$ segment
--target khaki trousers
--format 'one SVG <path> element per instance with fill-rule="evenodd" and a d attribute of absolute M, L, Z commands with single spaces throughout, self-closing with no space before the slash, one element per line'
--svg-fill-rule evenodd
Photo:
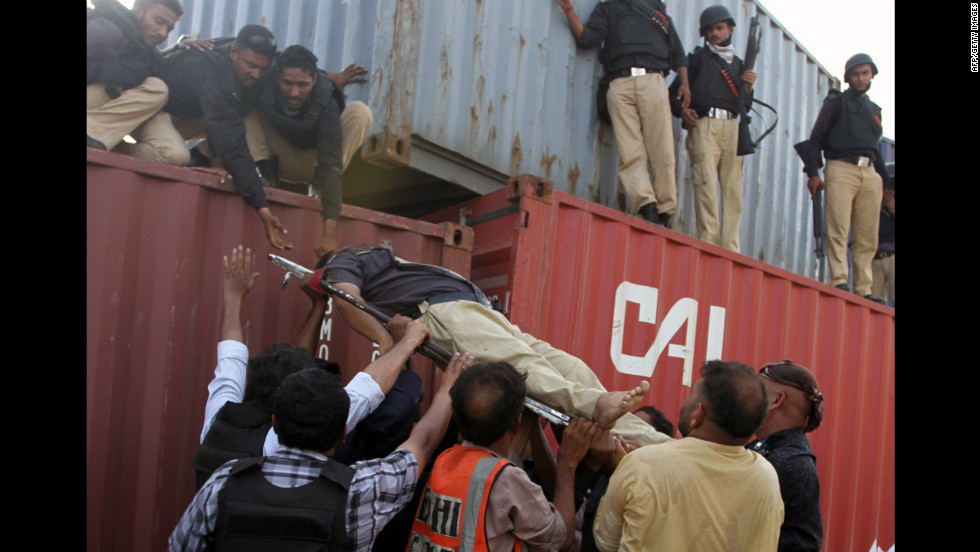
<path fill-rule="evenodd" d="M 668 96 L 668 88 L 664 77 L 660 72 L 633 77 L 621 77 L 611 81 L 607 95 L 607 103 L 619 154 L 619 178 L 632 204 L 634 213 L 641 207 L 656 201 L 658 213 L 674 213 L 677 202 L 676 179 L 672 120 Z M 651 185 L 648 163 L 652 169 L 653 181 Z"/>
<path fill-rule="evenodd" d="M 698 125 L 687 132 L 686 145 L 691 158 L 697 238 L 736 252 L 740 252 L 740 226 L 743 204 L 742 175 L 742 158 L 737 155 L 739 120 L 704 117 L 698 120 Z M 720 183 L 722 222 L 719 226 L 719 185 Z"/>
<path fill-rule="evenodd" d="M 163 107 L 168 100 L 168 88 L 160 78 L 148 77 L 143 83 L 136 87 L 123 91 L 119 97 L 112 100 L 105 91 L 105 85 L 100 83 L 87 84 L 87 112 L 86 123 L 88 135 L 102 142 L 109 151 L 115 148 L 126 135 L 130 135 Z"/>
<path fill-rule="evenodd" d="M 883 193 L 882 180 L 873 166 L 859 167 L 851 163 L 832 159 L 827 161 L 825 172 L 825 200 L 828 264 L 830 272 L 830 285 L 835 286 L 848 281 L 847 242 L 849 230 L 851 237 L 851 253 L 853 269 L 853 292 L 860 296 L 871 294 L 873 279 L 871 264 L 877 249 L 879 214 Z"/>
<path fill-rule="evenodd" d="M 269 159 L 271 155 L 277 155 L 279 159 L 279 178 L 284 181 L 294 183 L 308 183 L 313 180 L 317 163 L 317 147 L 306 149 L 294 146 L 266 121 L 259 111 L 255 110 L 244 117 L 248 147 L 254 160 L 259 161 Z M 340 125 L 342 145 L 342 172 L 346 169 L 355 152 L 361 147 L 374 120 L 370 108 L 361 101 L 348 102 L 340 116 Z"/>
<path fill-rule="evenodd" d="M 890 297 L 891 303 L 894 308 L 895 305 L 895 254 L 879 259 L 873 259 L 872 264 L 872 272 L 873 276 L 872 293 L 873 296 L 883 298 Z"/>
<path fill-rule="evenodd" d="M 477 362 L 507 361 L 519 371 L 527 374 L 527 389 L 530 397 L 574 417 L 583 417 L 591 419 L 597 400 L 606 390 L 591 369 L 583 361 L 524 332 L 510 322 L 500 313 L 474 302 L 461 300 L 430 305 L 425 302 L 418 306 L 422 314 L 420 319 L 427 327 L 434 342 L 451 352 L 470 352 Z M 612 432 L 631 440 L 639 440 L 646 444 L 656 444 L 670 439 L 630 412 L 618 420 Z"/>
<path fill-rule="evenodd" d="M 203 139 L 206 134 L 206 121 L 202 118 L 189 118 L 173 115 L 165 111 L 160 111 L 144 123 L 132 136 L 136 140 L 136 144 L 120 143 L 120 150 L 124 153 L 146 160 L 178 166 L 184 166 L 189 163 L 191 155 L 186 143 L 188 140 Z"/>

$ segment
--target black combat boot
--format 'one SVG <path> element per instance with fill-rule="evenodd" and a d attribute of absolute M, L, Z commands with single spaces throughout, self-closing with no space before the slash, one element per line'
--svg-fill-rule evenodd
<path fill-rule="evenodd" d="M 641 206 L 638 212 L 639 216 L 645 220 L 653 223 L 657 225 L 663 225 L 661 218 L 657 211 L 657 206 L 655 202 Z"/>

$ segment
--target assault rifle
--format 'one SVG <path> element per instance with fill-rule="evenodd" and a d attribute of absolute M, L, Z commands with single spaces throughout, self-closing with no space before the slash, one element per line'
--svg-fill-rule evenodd
<path fill-rule="evenodd" d="M 750 27 L 748 33 L 748 39 L 745 56 L 743 60 L 743 66 L 747 69 L 753 69 L 757 57 L 761 47 L 761 39 L 762 35 L 759 26 L 758 16 L 753 16 L 750 20 Z"/>
<path fill-rule="evenodd" d="M 824 243 L 826 223 L 824 212 L 823 193 L 823 189 L 818 189 L 812 198 L 813 212 L 813 224 L 815 243 L 815 254 L 817 258 L 822 260 L 825 256 L 825 241 Z M 807 152 L 809 147 L 809 140 L 805 140 L 794 145 L 794 149 L 805 165 Z M 823 167 L 822 156 L 818 160 L 818 168 Z"/>
<path fill-rule="evenodd" d="M 751 107 L 744 91 L 743 86 L 743 93 L 740 97 L 739 105 L 742 111 L 739 121 L 739 130 L 737 152 L 738 155 L 745 155 L 754 153 L 756 145 L 751 136 L 749 126 L 752 118 L 748 116 L 748 111 Z M 760 49 L 761 35 L 757 16 L 753 16 L 750 21 L 750 27 L 745 57 L 743 60 L 743 72 L 754 68 L 756 58 Z"/>
<path fill-rule="evenodd" d="M 284 289 L 290 278 L 296 278 L 304 284 L 321 289 L 332 295 L 340 298 L 370 315 L 382 323 L 387 328 L 391 318 L 374 307 L 363 302 L 348 293 L 325 281 L 313 282 L 315 272 L 277 255 L 269 254 L 268 259 L 287 272 L 279 288 Z M 525 396 L 525 406 L 529 409 L 551 422 L 566 427 L 572 419 L 567 415 L 530 398 Z M 452 359 L 453 354 L 427 338 L 416 351 L 432 360 L 444 369 Z"/>
<path fill-rule="evenodd" d="M 747 114 L 750 109 L 755 110 L 749 105 L 745 105 L 748 99 L 742 101 L 743 109 L 739 122 L 738 155 L 752 154 L 763 138 L 772 132 L 778 122 L 778 114 L 775 109 L 761 100 L 753 99 L 751 104 L 759 104 L 776 114 L 776 121 L 757 139 L 753 140 L 749 130 L 751 119 Z M 750 27 L 748 33 L 748 40 L 746 48 L 746 53 L 743 59 L 743 71 L 753 69 L 761 47 L 762 33 L 757 15 L 750 18 Z"/>

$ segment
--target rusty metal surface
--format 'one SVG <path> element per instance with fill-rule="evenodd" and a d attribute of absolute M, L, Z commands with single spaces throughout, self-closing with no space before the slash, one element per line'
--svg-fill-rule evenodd
<path fill-rule="evenodd" d="M 213 376 L 222 300 L 222 257 L 240 243 L 251 247 L 257 254 L 258 281 L 244 301 L 242 316 L 246 343 L 253 353 L 277 340 L 291 341 L 308 313 L 311 303 L 295 282 L 280 290 L 283 272 L 264 259 L 270 251 L 312 268 L 321 217 L 319 200 L 267 188 L 271 208 L 287 228 L 296 249 L 286 253 L 269 247 L 259 220 L 230 183 L 219 184 L 215 176 L 89 149 L 87 170 L 86 371 L 87 550 L 164 550 L 169 534 L 194 494 L 194 471 L 190 464 L 199 442 L 208 384 Z M 473 236 L 471 229 L 412 220 L 344 205 L 337 239 L 342 243 L 388 244 L 403 258 L 440 265 L 468 276 Z M 331 308 L 321 325 L 317 356 L 340 362 L 345 381 L 375 358 L 376 347 L 350 329 Z M 431 397 L 440 377 L 429 361 L 416 354 L 415 360 L 426 397 Z"/>
<path fill-rule="evenodd" d="M 432 221 L 458 221 L 462 213 L 475 232 L 471 279 L 506 306 L 508 318 L 522 329 L 585 360 L 608 389 L 628 389 L 647 379 L 652 387 L 644 402 L 656 406 L 674 422 L 701 365 L 708 359 L 738 360 L 754 367 L 788 357 L 812 369 L 820 382 L 827 411 L 822 427 L 808 435 L 818 459 L 825 533 L 824 551 L 869 552 L 874 543 L 887 551 L 895 542 L 895 311 L 782 269 L 728 251 L 553 189 L 548 180 L 521 174 L 507 188 L 426 217 Z"/>
<path fill-rule="evenodd" d="M 318 55 L 320 66 L 334 72 L 355 62 L 368 68 L 370 81 L 345 88 L 348 99 L 365 101 L 375 113 L 375 121 L 361 155 L 381 167 L 407 167 L 482 194 L 502 188 L 510 176 L 530 173 L 550 179 L 558 190 L 623 211 L 630 209 L 617 177 L 618 156 L 611 127 L 596 118 L 595 91 L 601 73 L 597 50 L 583 51 L 576 46 L 565 15 L 553 1 L 494 2 L 482 0 L 443 2 L 419 0 L 293 0 L 289 2 L 184 0 L 185 12 L 170 40 L 183 33 L 214 37 L 233 35 L 245 23 L 260 23 L 270 28 L 282 45 L 301 43 Z M 799 160 L 791 146 L 807 137 L 826 94 L 839 83 L 790 32 L 755 0 L 698 0 L 669 3 L 682 44 L 688 52 L 702 42 L 696 29 L 700 12 L 709 5 L 724 4 L 737 20 L 733 46 L 744 56 L 750 17 L 758 15 L 763 33 L 755 95 L 779 111 L 779 126 L 744 163 L 744 199 L 741 244 L 745 255 L 811 278 L 820 279 L 813 234 L 811 206 Z M 675 118 L 674 128 L 679 204 L 674 217 L 675 228 L 691 236 L 696 232 L 686 135 Z M 775 118 L 763 108 L 755 119 L 756 137 Z M 574 7 L 585 21 L 598 0 L 579 0 Z"/>

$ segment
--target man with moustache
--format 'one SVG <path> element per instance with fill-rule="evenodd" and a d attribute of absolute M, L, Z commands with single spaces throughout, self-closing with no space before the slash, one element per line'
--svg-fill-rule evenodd
<path fill-rule="evenodd" d="M 94 9 L 88 9 L 86 38 L 87 108 L 87 147 L 103 150 L 112 150 L 129 134 L 160 110 L 165 105 L 168 95 L 167 85 L 160 78 L 163 59 L 157 47 L 164 42 L 184 12 L 178 0 L 137 0 L 130 11 L 114 0 L 93 0 Z"/>
<path fill-rule="evenodd" d="M 136 144 L 128 145 L 125 152 L 140 158 L 180 166 L 188 165 L 192 157 L 185 141 L 206 138 L 209 155 L 221 168 L 206 169 L 222 175 L 222 180 L 230 175 L 246 203 L 255 209 L 265 229 L 268 242 L 276 249 L 289 250 L 294 246 L 282 236 L 286 230 L 272 212 L 267 202 L 260 177 L 247 145 L 245 127 L 242 117 L 255 107 L 259 95 L 256 85 L 272 64 L 276 53 L 276 42 L 271 32 L 263 26 L 251 24 L 243 26 L 237 36 L 212 40 L 212 49 L 183 49 L 166 57 L 163 66 L 163 77 L 170 91 L 169 98 L 163 110 L 146 122 L 135 137 Z"/>
<path fill-rule="evenodd" d="M 650 552 L 685 550 L 715 550 L 776 551 L 783 510 L 776 470 L 760 455 L 744 447 L 766 419 L 769 402 L 766 388 L 753 369 L 741 363 L 716 360 L 705 364 L 679 414 L 678 426 L 683 438 L 634 450 L 623 458 L 611 477 L 608 490 L 600 503 L 594 526 L 595 544 L 600 551 L 639 550 Z"/>
<path fill-rule="evenodd" d="M 682 125 L 688 132 L 686 142 L 692 165 L 692 184 L 695 198 L 696 238 L 736 252 L 740 252 L 740 224 L 742 212 L 742 157 L 738 155 L 739 114 L 750 106 L 753 85 L 758 75 L 752 70 L 743 70 L 743 61 L 735 54 L 732 39 L 735 22 L 726 6 L 717 5 L 706 8 L 701 14 L 699 33 L 706 41 L 687 56 L 691 93 L 691 105 L 684 109 L 677 100 L 671 102 L 674 115 L 682 118 Z M 721 192 L 722 224 L 719 225 L 719 184 Z M 681 83 L 676 79 L 670 88 L 672 97 Z"/>
<path fill-rule="evenodd" d="M 300 45 L 293 45 L 283 50 L 278 56 L 269 78 L 263 80 L 258 108 L 245 117 L 246 137 L 251 154 L 270 185 L 306 195 L 310 188 L 321 201 L 323 212 L 323 229 L 314 251 L 318 258 L 338 247 L 336 233 L 343 195 L 341 175 L 365 139 L 373 121 L 371 109 L 361 101 L 346 103 L 341 83 L 336 82 L 327 72 L 317 68 L 317 58 L 310 50 Z M 351 82 L 364 82 L 356 78 Z M 273 169 L 273 159 L 278 160 Z"/>
<path fill-rule="evenodd" d="M 881 109 L 869 99 L 867 93 L 878 70 L 871 57 L 860 52 L 848 59 L 845 65 L 845 81 L 849 86 L 845 92 L 832 91 L 825 100 L 810 135 L 806 152 L 804 171 L 809 178 L 807 184 L 812 197 L 819 188 L 825 188 L 827 249 L 831 285 L 849 292 L 847 254 L 849 233 L 853 270 L 853 293 L 883 304 L 885 300 L 871 295 L 873 281 L 872 262 L 877 248 L 879 212 L 883 194 L 883 179 L 887 172 L 879 147 L 882 134 Z M 820 178 L 821 152 L 827 161 L 824 171 L 825 182 Z"/>

